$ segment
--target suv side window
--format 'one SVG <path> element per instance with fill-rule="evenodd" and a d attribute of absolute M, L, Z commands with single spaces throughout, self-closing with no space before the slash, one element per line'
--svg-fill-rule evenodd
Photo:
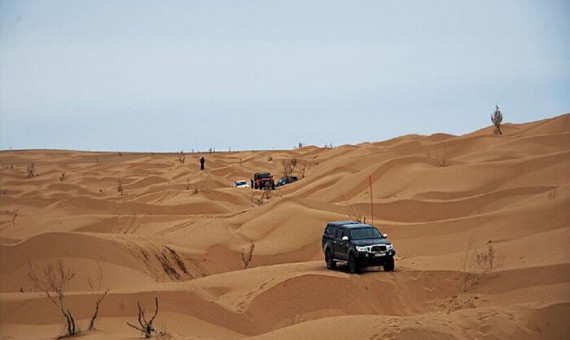
<path fill-rule="evenodd" d="M 346 230 L 345 228 L 343 235 L 344 236 L 348 236 L 350 239 L 350 235 L 349 230 Z"/>
<path fill-rule="evenodd" d="M 325 234 L 328 235 L 332 235 L 333 233 L 333 227 L 331 226 L 327 226 L 325 230 Z"/>
<path fill-rule="evenodd" d="M 339 228 L 338 230 L 337 228 L 336 237 L 336 238 L 340 238 L 338 239 L 342 238 L 343 233 L 344 229 L 343 228 Z"/>

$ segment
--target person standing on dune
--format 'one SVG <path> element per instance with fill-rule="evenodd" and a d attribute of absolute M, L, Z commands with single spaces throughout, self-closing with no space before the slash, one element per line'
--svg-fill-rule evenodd
<path fill-rule="evenodd" d="M 201 167 L 200 165 L 200 170 L 204 170 L 205 166 L 205 158 L 203 157 L 201 157 L 200 161 Z"/>

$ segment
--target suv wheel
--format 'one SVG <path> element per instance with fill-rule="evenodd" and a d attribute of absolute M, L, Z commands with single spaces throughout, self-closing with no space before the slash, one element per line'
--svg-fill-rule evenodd
<path fill-rule="evenodd" d="M 325 254 L 325 258 L 327 269 L 331 270 L 336 268 L 336 262 L 334 261 L 330 250 L 327 250 Z"/>
<path fill-rule="evenodd" d="M 352 253 L 349 256 L 348 265 L 350 274 L 351 273 L 358 273 L 359 271 L 358 265 L 356 259 Z"/>
<path fill-rule="evenodd" d="M 391 256 L 387 258 L 383 265 L 384 271 L 394 271 L 394 258 Z"/>

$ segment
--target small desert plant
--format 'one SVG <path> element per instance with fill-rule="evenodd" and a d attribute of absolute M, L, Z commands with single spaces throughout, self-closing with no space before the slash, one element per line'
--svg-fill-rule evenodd
<path fill-rule="evenodd" d="M 27 176 L 28 178 L 32 178 L 36 176 L 35 169 L 35 163 L 31 162 L 33 163 L 28 164 L 27 169 Z"/>
<path fill-rule="evenodd" d="M 356 210 L 352 204 L 349 204 L 347 207 L 347 215 L 348 215 L 350 219 L 355 220 L 361 223 L 365 223 L 366 219 L 366 218 L 358 214 Z M 344 201 L 348 201 L 348 200 L 344 194 L 342 194 Z"/>
<path fill-rule="evenodd" d="M 268 163 L 269 162 L 273 161 L 273 158 L 270 154 L 267 158 Z"/>
<path fill-rule="evenodd" d="M 127 321 L 127 325 L 141 332 L 146 339 L 151 338 L 154 334 L 159 337 L 167 335 L 153 326 L 153 322 L 157 315 L 159 306 L 157 297 L 155 297 L 155 313 L 148 322 L 145 316 L 145 311 L 141 307 L 140 302 L 137 302 L 138 310 L 138 317 L 137 319 L 139 326 L 136 326 L 128 322 Z"/>
<path fill-rule="evenodd" d="M 282 160 L 282 167 L 283 165 L 282 173 L 284 177 L 291 178 L 294 171 L 299 161 L 295 158 L 290 158 L 292 159 Z"/>
<path fill-rule="evenodd" d="M 10 213 L 11 219 L 11 221 L 14 227 L 15 227 L 16 223 L 16 219 L 19 215 L 19 209 L 14 208 Z"/>
<path fill-rule="evenodd" d="M 253 200 L 253 201 L 256 205 L 260 206 L 266 203 L 270 200 L 272 196 L 272 192 L 271 187 L 268 183 L 266 183 L 262 193 L 261 197 L 258 198 Z"/>
<path fill-rule="evenodd" d="M 464 266 L 462 276 L 462 286 L 464 292 L 475 285 L 480 281 L 499 264 L 499 257 L 495 249 L 492 244 L 489 244 L 485 250 L 473 253 L 470 252 L 471 243 L 469 243 L 465 253 Z"/>
<path fill-rule="evenodd" d="M 178 161 L 182 164 L 186 163 L 185 162 L 185 156 L 183 151 L 180 151 L 178 154 Z"/>
<path fill-rule="evenodd" d="M 66 323 L 66 331 L 65 336 L 72 336 L 79 332 L 79 329 L 71 312 L 67 308 L 65 304 L 65 297 L 70 284 L 75 276 L 75 273 L 65 268 L 62 262 L 59 260 L 56 268 L 50 263 L 41 274 L 36 273 L 32 265 L 30 263 L 30 268 L 27 274 L 29 281 L 32 283 L 33 289 L 44 293 L 51 302 L 57 307 L 64 318 Z"/>
<path fill-rule="evenodd" d="M 59 177 L 60 182 L 62 182 L 68 179 L 70 177 L 64 172 L 63 171 Z"/>
<path fill-rule="evenodd" d="M 297 313 L 296 311 L 296 307 L 294 304 L 287 315 L 285 322 L 286 322 L 286 326 L 291 326 L 297 324 L 298 324 L 304 321 L 302 316 Z"/>
<path fill-rule="evenodd" d="M 304 143 L 300 142 L 299 142 L 297 146 L 298 149 L 300 149 L 304 147 Z"/>
<path fill-rule="evenodd" d="M 499 108 L 497 104 L 496 107 L 496 109 L 492 115 L 491 116 L 491 120 L 493 124 L 501 135 L 502 135 L 502 132 L 500 126 L 503 120 L 503 116 L 502 113 Z"/>
<path fill-rule="evenodd" d="M 299 168 L 299 172 L 301 176 L 301 178 L 305 178 L 305 173 L 309 166 L 309 162 L 305 160 L 299 160 L 298 163 Z"/>
<path fill-rule="evenodd" d="M 253 254 L 255 246 L 253 242 L 252 242 L 249 247 L 247 251 L 247 253 L 243 248 L 241 254 L 241 259 L 244 265 L 244 268 L 242 269 L 247 269 L 248 266 L 252 259 Z"/>
<path fill-rule="evenodd" d="M 97 280 L 95 284 L 92 283 L 91 279 L 88 278 L 88 283 L 92 292 L 93 292 L 95 307 L 94 313 L 90 321 L 88 330 L 93 330 L 94 328 L 95 322 L 98 316 L 99 312 L 100 305 L 103 300 L 109 291 L 109 289 L 102 291 L 103 273 L 103 263 L 105 260 L 103 258 L 103 262 L 98 262 L 98 275 Z"/>
<path fill-rule="evenodd" d="M 551 191 L 550 189 L 547 195 L 547 199 L 550 200 L 554 200 L 552 199 L 556 198 L 556 191 L 555 189 L 551 189 Z"/>
<path fill-rule="evenodd" d="M 441 167 L 447 167 L 449 164 L 446 150 L 444 149 L 443 151 L 437 150 L 435 151 L 435 155 L 433 155 L 435 164 Z M 432 159 L 432 154 L 429 152 L 427 152 L 427 157 L 431 159 Z"/>
<path fill-rule="evenodd" d="M 122 197 L 124 193 L 124 192 L 122 184 L 120 180 L 118 182 L 117 188 L 117 192 L 119 192 Z"/>

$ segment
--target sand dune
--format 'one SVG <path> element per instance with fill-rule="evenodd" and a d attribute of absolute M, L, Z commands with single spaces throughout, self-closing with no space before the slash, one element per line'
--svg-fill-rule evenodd
<path fill-rule="evenodd" d="M 294 338 L 439 339 L 568 339 L 570 328 L 570 113 L 550 119 L 522 124 L 505 124 L 500 136 L 490 126 L 459 137 L 441 133 L 429 136 L 409 135 L 386 141 L 328 148 L 308 147 L 290 151 L 264 151 L 170 154 L 34 150 L 0 151 L 0 338 L 44 339 L 62 335 L 64 319 L 42 293 L 35 291 L 27 275 L 31 270 L 38 272 L 60 261 L 75 274 L 64 301 L 88 339 L 138 338 L 139 334 L 125 323 L 136 322 L 138 301 L 150 312 L 157 296 L 161 304 L 155 325 L 177 338 L 200 339 L 290 339 Z M 389 235 L 398 252 L 395 273 L 374 267 L 352 276 L 343 265 L 333 272 L 326 269 L 321 249 L 321 234 L 327 221 L 356 218 L 364 218 Z M 273 191 L 267 198 L 259 190 L 232 188 L 234 180 L 249 179 L 254 172 L 269 171 L 281 178 L 282 161 L 292 157 L 302 161 L 295 173 L 301 180 Z M 96 331 L 87 331 L 100 277 L 101 287 L 110 291 L 102 303 Z M 493 253 L 493 267 L 485 269 L 475 255 Z M 252 244 L 255 248 L 247 270 L 242 259 Z M 199 171 L 199 157 L 206 157 L 206 171 Z M 372 179 L 373 217 L 371 213 L 369 175 Z"/>

